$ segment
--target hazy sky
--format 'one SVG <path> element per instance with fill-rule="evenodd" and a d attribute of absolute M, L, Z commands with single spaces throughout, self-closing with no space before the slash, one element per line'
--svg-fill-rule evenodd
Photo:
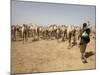
<path fill-rule="evenodd" d="M 30 2 L 12 1 L 12 24 L 19 24 L 28 23 L 41 24 L 45 25 L 50 24 L 81 24 L 86 21 L 89 20 L 91 24 L 93 24 L 94 26 L 95 22 L 95 6 L 91 6 L 75 5 L 62 4 L 44 3 Z"/>

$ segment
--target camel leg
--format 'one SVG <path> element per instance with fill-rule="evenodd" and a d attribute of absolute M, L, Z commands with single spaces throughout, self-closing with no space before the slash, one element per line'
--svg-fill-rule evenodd
<path fill-rule="evenodd" d="M 69 33 L 68 44 L 68 49 L 70 49 L 71 45 L 71 33 Z"/>

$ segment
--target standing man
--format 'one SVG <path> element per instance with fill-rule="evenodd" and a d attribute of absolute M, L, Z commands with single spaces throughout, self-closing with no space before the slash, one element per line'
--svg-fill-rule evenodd
<path fill-rule="evenodd" d="M 88 63 L 86 58 L 85 55 L 87 45 L 90 41 L 90 35 L 89 37 L 90 33 L 90 28 L 87 28 L 87 23 L 83 23 L 83 26 L 79 36 L 78 39 L 80 39 L 79 47 L 80 49 L 82 62 L 84 63 Z"/>

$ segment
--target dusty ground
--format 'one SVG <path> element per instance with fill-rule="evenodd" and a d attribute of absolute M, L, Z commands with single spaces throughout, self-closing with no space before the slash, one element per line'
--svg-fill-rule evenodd
<path fill-rule="evenodd" d="M 67 44 L 68 46 L 67 41 L 58 43 L 56 40 L 42 40 L 34 42 L 30 42 L 32 41 L 30 39 L 27 43 L 23 44 L 22 45 L 22 41 L 20 41 L 12 42 L 12 73 L 25 73 L 40 72 L 57 71 L 63 71 L 72 70 L 89 69 L 95 69 L 95 45 L 95 39 L 91 37 L 91 39 L 90 43 L 89 43 L 86 51 L 88 52 L 91 51 L 94 53 L 94 55 L 91 56 L 87 58 L 88 62 L 89 63 L 83 64 L 80 58 L 80 51 L 78 47 L 78 45 L 73 47 L 74 48 L 68 49 Z"/>

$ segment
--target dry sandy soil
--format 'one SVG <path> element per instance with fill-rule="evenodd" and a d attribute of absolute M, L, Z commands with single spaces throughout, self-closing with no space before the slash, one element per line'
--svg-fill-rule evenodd
<path fill-rule="evenodd" d="M 88 63 L 83 64 L 81 60 L 80 56 L 81 58 L 80 51 L 78 45 L 73 47 L 74 48 L 68 49 L 67 44 L 68 46 L 68 42 L 67 41 L 63 42 L 59 42 L 58 44 L 57 40 L 43 40 L 32 42 L 30 37 L 30 40 L 24 44 L 20 41 L 12 42 L 12 64 L 11 62 L 12 69 L 12 73 L 26 73 L 43 72 L 60 71 L 76 70 L 91 69 L 95 69 L 95 65 L 96 61 L 95 60 L 95 39 L 91 37 L 91 40 L 87 47 L 86 53 L 87 52 L 93 51 L 94 55 L 91 56 L 87 58 L 88 62 Z"/>

